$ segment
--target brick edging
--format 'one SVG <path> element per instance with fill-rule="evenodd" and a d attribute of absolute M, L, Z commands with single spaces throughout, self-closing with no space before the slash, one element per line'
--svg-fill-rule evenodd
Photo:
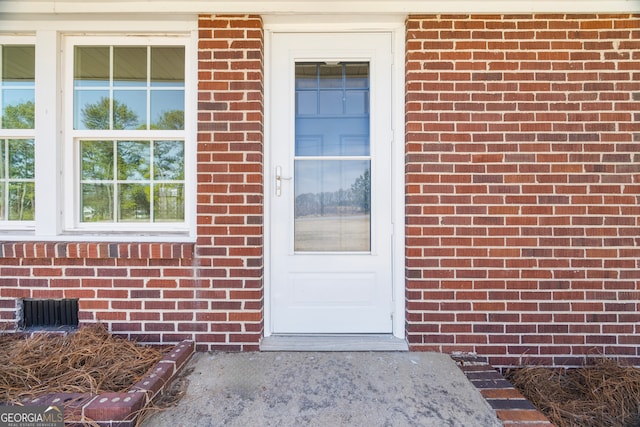
<path fill-rule="evenodd" d="M 151 403 L 153 399 L 163 392 L 187 363 L 194 353 L 195 345 L 193 341 L 182 341 L 163 357 L 149 372 L 145 377 L 130 388 L 129 392 L 111 392 L 98 394 L 90 393 L 59 393 L 42 396 L 32 399 L 25 399 L 21 404 L 42 406 L 57 405 L 65 406 L 65 426 L 82 426 L 84 422 L 90 421 L 101 427 L 134 427 L 138 417 L 145 407 Z"/>
<path fill-rule="evenodd" d="M 478 362 L 465 363 L 464 361 L 458 361 L 458 366 L 469 380 L 478 390 L 492 408 L 505 427 L 554 427 L 547 417 L 541 412 L 492 366 L 486 363 Z"/>

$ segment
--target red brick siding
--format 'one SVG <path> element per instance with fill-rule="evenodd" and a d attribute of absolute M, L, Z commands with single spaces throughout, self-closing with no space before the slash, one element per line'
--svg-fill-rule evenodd
<path fill-rule="evenodd" d="M 262 185 L 263 117 L 263 38 L 261 18 L 252 16 L 202 16 L 199 20 L 198 65 L 197 216 L 197 244 L 124 243 L 0 243 L 0 327 L 15 328 L 17 298 L 79 298 L 80 323 L 103 322 L 116 333 L 150 343 L 174 343 L 185 339 L 196 340 L 198 350 L 256 350 L 263 328 L 263 189 Z"/>
<path fill-rule="evenodd" d="M 407 20 L 406 83 L 406 224 L 407 332 L 412 350 L 461 351 L 487 355 L 495 366 L 533 362 L 548 364 L 580 364 L 584 354 L 620 355 L 640 364 L 639 290 L 640 270 L 640 15 L 524 15 L 458 16 L 412 16 Z"/>
<path fill-rule="evenodd" d="M 620 355 L 639 363 L 640 201 L 640 16 L 502 16 L 415 16 L 407 21 L 406 137 L 407 249 L 407 335 L 413 350 L 464 351 L 488 355 L 495 366 L 534 362 L 549 364 L 579 364 L 584 354 Z M 113 331 L 147 342 L 165 343 L 194 338 L 199 350 L 255 350 L 263 330 L 263 36 L 261 18 L 254 16 L 200 16 L 198 41 L 197 244 L 5 243 L 0 246 L 0 323 L 13 327 L 16 319 L 16 298 L 80 298 L 81 322 L 104 321 Z"/>
<path fill-rule="evenodd" d="M 3 327 L 14 328 L 16 321 L 16 299 L 23 298 L 50 299 L 79 298 L 80 324 L 102 322 L 115 332 L 142 341 L 157 343 L 175 342 L 180 339 L 176 334 L 192 340 L 194 336 L 178 334 L 184 328 L 185 322 L 167 322 L 167 318 L 180 309 L 180 304 L 175 295 L 176 290 L 188 286 L 193 280 L 193 244 L 161 243 L 59 243 L 4 243 L 0 245 L 0 323 Z M 151 307 L 161 308 L 165 311 L 156 310 Z M 189 295 L 193 299 L 193 289 Z"/>
<path fill-rule="evenodd" d="M 194 321 L 213 322 L 199 342 L 211 342 L 210 349 L 243 350 L 256 350 L 263 331 L 263 274 L 263 232 L 263 58 L 264 42 L 261 18 L 256 16 L 201 16 L 199 20 L 199 38 L 198 67 L 199 73 L 198 108 L 198 243 L 199 279 L 202 287 L 215 298 L 209 310 L 201 313 Z"/>

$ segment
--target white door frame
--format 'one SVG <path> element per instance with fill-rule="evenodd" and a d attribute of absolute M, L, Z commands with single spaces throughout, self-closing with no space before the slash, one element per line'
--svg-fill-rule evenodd
<path fill-rule="evenodd" d="M 393 39 L 392 102 L 393 141 L 391 145 L 392 181 L 392 203 L 393 239 L 392 248 L 393 312 L 393 336 L 404 340 L 406 336 L 405 327 L 405 235 L 404 227 L 405 203 L 404 121 L 405 41 L 405 16 L 394 16 L 369 22 L 341 17 L 320 16 L 314 17 L 292 16 L 282 17 L 264 16 L 265 43 L 264 88 L 265 93 L 264 136 L 265 140 L 264 151 L 264 243 L 265 250 L 264 271 L 264 337 L 272 336 L 271 321 L 271 234 L 271 195 L 274 191 L 270 168 L 271 162 L 271 89 L 271 35 L 283 31 L 289 33 L 302 32 L 389 32 Z"/>

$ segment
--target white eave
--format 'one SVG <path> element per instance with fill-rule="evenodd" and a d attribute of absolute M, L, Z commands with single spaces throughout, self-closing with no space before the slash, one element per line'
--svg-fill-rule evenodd
<path fill-rule="evenodd" d="M 228 1 L 204 0 L 52 0 L 0 0 L 0 20 L 11 15 L 44 15 L 111 14 L 197 14 L 220 13 L 276 15 L 285 14 L 447 14 L 476 14 L 581 13 L 633 13 L 640 12 L 640 0 L 396 0 L 232 0 Z"/>

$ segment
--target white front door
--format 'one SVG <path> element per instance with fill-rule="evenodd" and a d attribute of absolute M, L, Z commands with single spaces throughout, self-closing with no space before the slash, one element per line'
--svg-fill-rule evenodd
<path fill-rule="evenodd" d="M 270 77 L 270 171 L 266 174 L 270 196 L 270 331 L 275 334 L 391 334 L 393 329 L 392 233 L 391 172 L 392 113 L 391 109 L 392 33 L 367 33 L 274 33 L 271 38 Z"/>

